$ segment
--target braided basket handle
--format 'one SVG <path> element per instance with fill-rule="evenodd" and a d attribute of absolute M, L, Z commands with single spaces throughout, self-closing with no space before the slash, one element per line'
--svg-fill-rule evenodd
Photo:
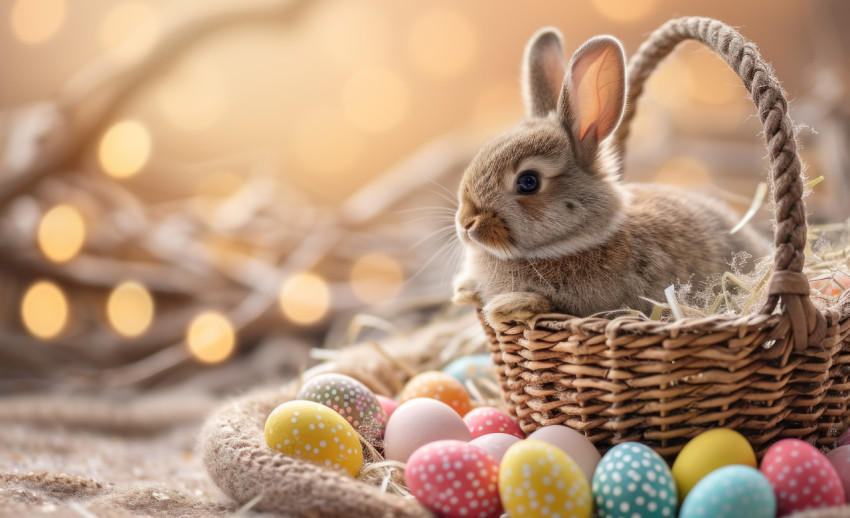
<path fill-rule="evenodd" d="M 768 284 L 768 297 L 760 310 L 761 314 L 771 314 L 781 299 L 790 319 L 795 349 L 800 350 L 810 345 L 819 345 L 825 336 L 826 326 L 825 318 L 814 306 L 809 296 L 810 290 L 808 281 L 802 270 L 805 260 L 804 251 L 807 231 L 805 205 L 802 199 L 803 189 L 801 162 L 797 151 L 794 128 L 787 112 L 787 99 L 771 67 L 760 55 L 756 46 L 731 27 L 714 19 L 699 17 L 685 17 L 671 20 L 657 30 L 644 42 L 630 61 L 628 69 L 629 88 L 626 112 L 615 136 L 615 144 L 623 152 L 638 99 L 643 90 L 645 82 L 660 61 L 674 50 L 679 43 L 686 40 L 696 40 L 711 49 L 731 67 L 742 81 L 758 110 L 759 117 L 763 125 L 770 163 L 769 179 L 775 214 L 775 226 L 774 239 L 775 249 L 773 273 Z"/>

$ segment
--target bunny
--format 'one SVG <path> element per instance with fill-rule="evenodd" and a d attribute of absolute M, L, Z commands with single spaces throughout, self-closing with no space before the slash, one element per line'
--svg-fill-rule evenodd
<path fill-rule="evenodd" d="M 603 311 L 630 308 L 648 313 L 653 306 L 642 297 L 661 299 L 665 287 L 675 282 L 699 281 L 726 270 L 734 252 L 745 251 L 759 258 L 770 252 L 766 241 L 749 228 L 730 234 L 738 218 L 725 203 L 697 194 L 657 184 L 623 184 L 619 179 L 620 161 L 612 137 L 624 113 L 626 95 L 625 56 L 620 42 L 609 35 L 592 38 L 576 51 L 565 70 L 560 32 L 546 27 L 533 36 L 525 51 L 522 77 L 527 116 L 520 124 L 481 148 L 461 178 L 455 222 L 456 231 L 464 247 L 464 262 L 454 281 L 454 302 L 461 304 L 477 304 L 489 324 L 525 320 L 537 314 L 557 311 L 582 318 Z"/>

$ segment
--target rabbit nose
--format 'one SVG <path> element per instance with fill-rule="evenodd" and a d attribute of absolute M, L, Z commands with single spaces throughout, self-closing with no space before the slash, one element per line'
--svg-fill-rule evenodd
<path fill-rule="evenodd" d="M 475 231 L 480 223 L 480 216 L 475 216 L 465 221 L 463 225 L 467 231 Z"/>

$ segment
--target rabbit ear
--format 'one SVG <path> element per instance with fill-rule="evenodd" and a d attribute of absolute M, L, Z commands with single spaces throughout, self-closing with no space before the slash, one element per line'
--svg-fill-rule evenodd
<path fill-rule="evenodd" d="M 554 28 L 548 27 L 540 30 L 532 37 L 526 48 L 523 64 L 522 82 L 526 108 L 527 117 L 544 117 L 551 111 L 556 109 L 565 74 L 564 59 L 562 51 L 562 40 L 560 32 Z"/>
<path fill-rule="evenodd" d="M 624 111 L 626 95 L 625 64 L 625 54 L 619 41 L 610 36 L 600 36 L 591 39 L 575 52 L 571 59 L 558 106 L 559 115 L 566 128 L 571 132 L 579 154 L 589 160 L 594 160 L 599 143 L 611 134 L 618 127 Z"/>

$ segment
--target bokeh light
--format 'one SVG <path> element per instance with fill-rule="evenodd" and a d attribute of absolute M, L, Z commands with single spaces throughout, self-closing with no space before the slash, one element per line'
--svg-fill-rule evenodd
<path fill-rule="evenodd" d="M 38 281 L 31 286 L 24 295 L 21 307 L 21 315 L 24 326 L 35 337 L 46 340 L 56 337 L 64 328 L 67 322 L 69 310 L 67 298 L 61 289 L 54 283 L 47 281 Z"/>
<path fill-rule="evenodd" d="M 107 303 L 107 318 L 114 330 L 122 336 L 135 337 L 144 333 L 152 323 L 154 314 L 154 303 L 150 293 L 143 285 L 133 281 L 127 281 L 116 287 L 109 296 Z"/>
<path fill-rule="evenodd" d="M 658 0 L 592 0 L 594 7 L 603 15 L 612 21 L 623 22 L 634 22 L 648 15 L 658 4 Z"/>
<path fill-rule="evenodd" d="M 688 156 L 676 156 L 671 158 L 658 169 L 653 179 L 660 183 L 688 187 L 712 185 L 712 176 L 711 171 L 705 163 Z"/>
<path fill-rule="evenodd" d="M 345 172 L 358 160 L 362 147 L 362 142 L 357 132 L 353 129 L 348 121 L 337 111 L 326 108 L 313 110 L 298 126 L 298 130 L 293 136 L 291 152 L 301 166 L 305 167 L 308 171 L 328 176 Z"/>
<path fill-rule="evenodd" d="M 351 269 L 350 277 L 352 290 L 357 297 L 364 302 L 371 304 L 378 304 L 392 299 L 400 292 L 404 279 L 404 275 L 401 265 L 394 258 L 382 253 L 368 253 L 357 259 Z"/>
<path fill-rule="evenodd" d="M 389 19 L 380 9 L 365 3 L 333 2 L 325 4 L 329 10 L 325 15 L 320 26 L 323 44 L 332 58 L 338 63 L 347 67 L 368 64 L 375 64 L 383 62 L 387 56 L 391 40 Z"/>
<path fill-rule="evenodd" d="M 186 341 L 190 352 L 195 358 L 203 363 L 213 364 L 222 362 L 232 354 L 236 343 L 235 333 L 232 325 L 228 319 L 219 312 L 209 311 L 197 315 L 192 321 L 188 329 Z"/>
<path fill-rule="evenodd" d="M 409 88 L 399 75 L 388 69 L 375 67 L 363 69 L 354 74 L 346 83 L 343 90 L 343 104 L 345 112 L 348 117 L 355 126 L 368 131 L 378 132 L 391 129 L 399 124 L 408 112 L 410 100 Z"/>
<path fill-rule="evenodd" d="M 693 100 L 702 103 L 712 105 L 721 105 L 730 103 L 737 99 L 745 99 L 745 91 L 740 86 L 740 80 L 728 65 L 712 52 L 702 48 L 700 51 L 689 54 L 686 61 L 690 71 L 690 75 L 693 79 L 691 93 Z"/>
<path fill-rule="evenodd" d="M 44 42 L 56 34 L 62 25 L 66 15 L 66 0 L 17 0 L 13 6 L 11 12 L 10 20 L 12 32 L 21 42 L 29 44 L 36 44 Z"/>
<path fill-rule="evenodd" d="M 154 10 L 149 4 L 136 0 L 118 3 L 110 10 L 105 17 L 99 31 L 100 42 L 105 49 L 113 52 L 114 57 L 121 59 L 130 59 L 144 54 L 156 40 L 159 34 L 158 19 Z"/>
<path fill-rule="evenodd" d="M 471 122 L 474 127 L 486 129 L 500 128 L 515 124 L 520 121 L 523 116 L 523 110 L 519 84 L 515 80 L 492 85 L 482 90 L 473 106 L 471 117 Z"/>
<path fill-rule="evenodd" d="M 195 131 L 210 127 L 220 119 L 225 111 L 227 100 L 227 92 L 224 85 L 224 78 L 210 65 L 195 61 L 180 67 L 170 74 L 159 86 L 156 97 L 158 107 L 168 121 L 180 130 Z"/>
<path fill-rule="evenodd" d="M 37 234 L 37 240 L 42 253 L 50 260 L 59 263 L 69 261 L 79 253 L 85 241 L 86 229 L 83 217 L 75 207 L 65 204 L 60 204 L 50 209 L 42 218 L 39 224 Z"/>
<path fill-rule="evenodd" d="M 424 14 L 415 21 L 408 34 L 408 52 L 413 63 L 422 74 L 433 79 L 444 80 L 457 76 L 466 69 L 475 57 L 478 47 L 477 36 L 472 25 L 461 14 L 446 8 L 438 8 Z"/>
<path fill-rule="evenodd" d="M 101 139 L 99 149 L 99 159 L 102 169 L 111 176 L 118 178 L 126 178 L 137 174 L 146 164 L 150 157 L 151 151 L 151 139 L 148 129 L 140 122 L 133 120 L 125 120 L 115 124 L 108 129 Z"/>
<path fill-rule="evenodd" d="M 316 274 L 304 272 L 293 276 L 283 283 L 280 291 L 279 302 L 281 310 L 286 317 L 295 323 L 303 325 L 309 325 L 320 321 L 327 313 L 330 307 L 331 298 L 330 289 L 327 282 Z"/>
<path fill-rule="evenodd" d="M 647 91 L 655 101 L 668 108 L 685 108 L 691 105 L 694 79 L 690 68 L 684 60 L 678 54 L 672 56 L 662 63 L 647 82 Z"/>

